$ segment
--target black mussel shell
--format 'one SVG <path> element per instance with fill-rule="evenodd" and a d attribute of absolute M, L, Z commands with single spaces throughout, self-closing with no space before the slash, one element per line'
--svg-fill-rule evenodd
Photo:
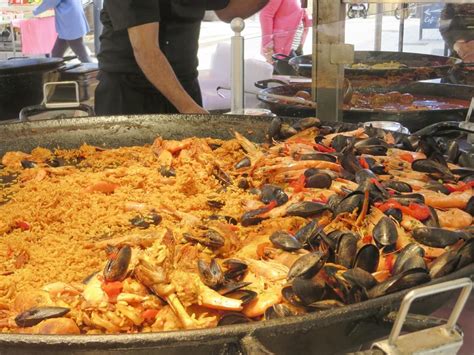
<path fill-rule="evenodd" d="M 295 278 L 292 284 L 293 291 L 297 297 L 301 300 L 302 304 L 307 305 L 317 301 L 322 300 L 325 292 L 325 287 L 317 284 L 310 280 L 299 278 Z"/>
<path fill-rule="evenodd" d="M 457 269 L 460 269 L 472 263 L 474 263 L 474 239 L 469 239 L 471 240 L 466 241 L 464 245 L 458 250 L 458 255 L 460 255 L 460 259 L 457 266 Z"/>
<path fill-rule="evenodd" d="M 318 161 L 323 161 L 336 163 L 337 159 L 335 156 L 329 154 L 319 153 L 309 153 L 307 154 L 303 154 L 300 156 L 300 160 L 305 161 L 309 160 Z"/>
<path fill-rule="evenodd" d="M 206 285 L 214 289 L 220 288 L 224 281 L 224 275 L 222 270 L 218 263 L 213 259 L 210 264 L 200 259 L 198 262 L 198 271 L 202 281 Z"/>
<path fill-rule="evenodd" d="M 250 184 L 248 180 L 246 178 L 242 178 L 238 181 L 237 186 L 241 189 L 246 190 L 250 188 Z"/>
<path fill-rule="evenodd" d="M 221 209 L 225 206 L 225 202 L 217 200 L 208 200 L 207 203 L 208 206 L 215 209 Z"/>
<path fill-rule="evenodd" d="M 296 295 L 291 284 L 286 284 L 282 289 L 281 293 L 284 300 L 285 300 L 292 305 L 298 307 L 304 307 L 303 303 L 302 302 Z"/>
<path fill-rule="evenodd" d="M 409 243 L 399 252 L 395 261 L 392 272 L 395 275 L 407 270 L 411 268 L 410 265 L 412 265 L 412 258 L 417 257 L 423 258 L 425 254 L 424 249 L 420 247 L 417 243 Z M 410 263 L 406 266 L 404 266 L 405 263 Z"/>
<path fill-rule="evenodd" d="M 318 251 L 306 254 L 297 259 L 292 265 L 287 276 L 288 280 L 292 280 L 297 277 L 306 278 L 310 278 L 317 274 L 324 265 L 328 256 Z"/>
<path fill-rule="evenodd" d="M 341 265 L 347 268 L 351 268 L 353 266 L 354 262 L 357 252 L 357 246 L 358 238 L 354 234 L 350 233 L 345 233 L 340 236 L 337 246 L 335 257 L 335 263 Z"/>
<path fill-rule="evenodd" d="M 433 261 L 429 266 L 429 273 L 432 279 L 443 277 L 447 275 L 456 270 L 458 264 L 461 259 L 461 255 L 456 252 L 452 251 L 448 251 L 443 254 Z"/>
<path fill-rule="evenodd" d="M 391 246 L 395 245 L 398 239 L 398 232 L 395 223 L 391 218 L 384 216 L 380 220 L 376 225 L 373 230 L 373 237 L 378 246 L 382 248 L 383 247 Z"/>
<path fill-rule="evenodd" d="M 173 168 L 165 166 L 161 166 L 159 170 L 160 174 L 164 177 L 170 178 L 172 177 L 176 177 L 176 172 Z"/>
<path fill-rule="evenodd" d="M 228 294 L 233 293 L 250 285 L 252 283 L 250 282 L 225 282 L 218 290 L 219 294 L 223 295 L 227 295 Z M 225 278 L 225 273 L 224 276 Z"/>
<path fill-rule="evenodd" d="M 103 273 L 105 281 L 109 282 L 120 281 L 125 279 L 127 275 L 129 265 L 131 260 L 132 252 L 130 246 L 126 245 L 119 249 L 115 257 L 108 260 Z"/>
<path fill-rule="evenodd" d="M 35 162 L 27 160 L 23 160 L 21 161 L 21 165 L 24 169 L 28 169 L 35 168 L 37 166 Z"/>
<path fill-rule="evenodd" d="M 411 186 L 407 183 L 395 180 L 387 180 L 382 183 L 383 186 L 391 189 L 401 193 L 410 193 L 413 191 Z"/>
<path fill-rule="evenodd" d="M 368 293 L 369 298 L 375 298 L 406 289 L 431 281 L 430 275 L 424 270 L 413 269 L 406 272 L 393 276 L 386 280 L 378 284 L 374 287 L 369 290 Z"/>
<path fill-rule="evenodd" d="M 457 242 L 465 236 L 465 234 L 461 232 L 448 230 L 440 228 L 425 227 L 421 227 L 413 230 L 412 234 L 415 240 L 424 245 L 437 248 L 444 248 Z"/>
<path fill-rule="evenodd" d="M 303 248 L 303 244 L 297 239 L 287 232 L 281 231 L 277 231 L 271 235 L 269 239 L 275 247 L 289 252 L 296 251 Z"/>
<path fill-rule="evenodd" d="M 208 217 L 209 220 L 220 220 L 224 221 L 229 224 L 236 225 L 238 224 L 238 222 L 235 218 L 231 216 L 219 215 L 213 214 Z"/>
<path fill-rule="evenodd" d="M 387 154 L 388 148 L 384 146 L 380 145 L 375 145 L 371 146 L 368 146 L 356 147 L 356 151 L 360 154 L 366 154 L 374 156 L 384 156 Z"/>
<path fill-rule="evenodd" d="M 328 210 L 328 206 L 324 204 L 316 202 L 308 201 L 303 201 L 295 203 L 288 207 L 286 215 L 291 216 L 295 216 L 307 218 L 309 217 L 316 216 Z"/>
<path fill-rule="evenodd" d="M 296 232 L 295 237 L 299 242 L 305 246 L 308 245 L 312 245 L 314 246 L 318 244 L 318 243 L 317 239 L 324 233 L 317 223 L 315 221 L 311 221 Z"/>
<path fill-rule="evenodd" d="M 463 167 L 470 168 L 474 168 L 474 153 L 467 152 L 463 151 L 462 150 L 458 159 L 458 164 Z"/>
<path fill-rule="evenodd" d="M 315 117 L 307 117 L 297 121 L 294 125 L 294 128 L 298 130 L 303 130 L 314 127 L 320 127 L 321 125 L 321 123 L 319 119 Z"/>
<path fill-rule="evenodd" d="M 355 180 L 358 185 L 362 184 L 368 180 L 370 181 L 374 179 L 378 181 L 376 174 L 374 174 L 371 170 L 365 169 L 360 169 L 355 175 Z"/>
<path fill-rule="evenodd" d="M 420 159 L 412 162 L 412 169 L 415 171 L 427 173 L 432 174 L 439 174 L 450 179 L 454 179 L 454 176 L 448 168 L 442 164 L 436 161 L 428 159 Z"/>
<path fill-rule="evenodd" d="M 367 244 L 360 248 L 356 256 L 354 264 L 354 268 L 359 268 L 369 273 L 374 273 L 377 269 L 379 262 L 380 257 L 380 253 L 378 249 L 375 245 L 371 244 Z"/>
<path fill-rule="evenodd" d="M 270 144 L 273 140 L 278 140 L 280 132 L 282 125 L 282 120 L 278 117 L 274 117 L 270 123 L 268 131 L 266 135 L 267 140 Z"/>
<path fill-rule="evenodd" d="M 15 319 L 15 323 L 20 327 L 24 328 L 28 327 L 32 327 L 47 319 L 63 317 L 65 315 L 70 312 L 70 308 L 58 307 L 38 307 L 29 309 L 19 314 Z"/>
<path fill-rule="evenodd" d="M 354 285 L 357 285 L 367 290 L 371 289 L 377 285 L 377 280 L 367 271 L 357 267 L 348 270 L 343 273 L 343 277 L 348 281 Z"/>
<path fill-rule="evenodd" d="M 362 168 L 359 161 L 358 160 L 355 156 L 353 152 L 344 152 L 344 153 L 341 159 L 341 165 L 345 171 L 346 171 L 350 174 L 356 174 L 359 170 L 363 169 Z"/>
<path fill-rule="evenodd" d="M 283 304 L 277 304 L 270 307 L 265 311 L 264 315 L 264 319 L 267 320 L 278 319 L 296 315 L 297 314 L 285 305 Z"/>
<path fill-rule="evenodd" d="M 338 136 L 334 137 L 331 143 L 331 147 L 335 149 L 338 152 L 340 152 L 347 147 L 353 143 L 354 139 L 354 138 L 341 135 L 336 135 Z"/>
<path fill-rule="evenodd" d="M 253 321 L 252 320 L 244 315 L 244 314 L 236 312 L 231 312 L 233 313 L 227 313 L 223 315 L 220 319 L 218 323 L 218 326 L 222 326 L 240 324 L 250 323 Z"/>
<path fill-rule="evenodd" d="M 439 192 L 447 195 L 450 194 L 449 188 L 448 190 L 445 185 L 437 181 L 433 181 L 435 180 L 431 181 L 427 184 L 425 185 L 425 189 L 436 192 Z"/>
<path fill-rule="evenodd" d="M 341 202 L 341 201 L 345 198 L 341 196 L 336 194 L 332 194 L 328 199 L 327 205 L 331 210 L 336 211 L 337 207 Z"/>
<path fill-rule="evenodd" d="M 227 280 L 231 280 L 240 279 L 246 272 L 248 268 L 248 267 L 246 263 L 240 260 L 234 259 L 228 259 L 223 262 L 223 264 L 227 269 L 224 274 L 225 279 Z"/>
<path fill-rule="evenodd" d="M 470 214 L 472 215 L 470 216 L 474 216 L 474 196 L 472 196 L 469 200 L 465 210 Z"/>
<path fill-rule="evenodd" d="M 344 213 L 352 212 L 357 209 L 360 212 L 362 208 L 364 200 L 364 194 L 360 192 L 354 192 L 345 197 L 336 207 L 334 210 L 334 214 L 337 215 Z"/>
<path fill-rule="evenodd" d="M 280 130 L 280 136 L 282 139 L 286 139 L 289 138 L 298 133 L 298 131 L 290 125 L 283 123 Z"/>
<path fill-rule="evenodd" d="M 235 164 L 235 168 L 237 169 L 241 169 L 246 168 L 251 166 L 251 162 L 249 158 L 247 156 L 240 161 Z"/>
<path fill-rule="evenodd" d="M 241 218 L 240 222 L 242 226 L 247 227 L 259 224 L 259 223 L 265 219 L 265 218 L 260 215 L 264 214 L 269 210 L 265 207 L 254 210 L 250 211 L 249 211 L 243 214 Z"/>
<path fill-rule="evenodd" d="M 306 179 L 305 186 L 307 188 L 315 188 L 326 189 L 330 188 L 332 184 L 332 180 L 331 176 L 325 173 L 318 173 L 314 175 L 313 175 Z"/>
<path fill-rule="evenodd" d="M 391 217 L 398 222 L 401 223 L 401 222 L 403 218 L 403 214 L 400 209 L 394 208 L 388 208 L 384 213 L 386 216 Z"/>
<path fill-rule="evenodd" d="M 425 200 L 424 196 L 418 193 L 409 193 L 411 194 L 407 194 L 393 195 L 391 198 L 396 201 L 403 205 L 408 205 L 411 203 L 425 204 Z"/>
<path fill-rule="evenodd" d="M 255 291 L 243 289 L 240 289 L 226 295 L 226 297 L 237 299 L 242 301 L 242 305 L 246 305 L 255 299 L 258 295 Z"/>
<path fill-rule="evenodd" d="M 264 185 L 261 189 L 261 193 L 260 198 L 263 203 L 268 204 L 273 201 L 276 201 L 278 206 L 280 206 L 284 204 L 288 201 L 288 196 L 283 190 L 283 189 L 277 186 L 268 184 Z"/>
<path fill-rule="evenodd" d="M 440 224 L 437 212 L 436 211 L 433 207 L 428 207 L 430 211 L 430 215 L 428 219 L 424 220 L 423 223 L 428 227 L 440 228 Z"/>
<path fill-rule="evenodd" d="M 455 140 L 453 140 L 448 143 L 446 154 L 449 162 L 456 164 L 458 161 L 458 159 L 460 154 L 460 150 L 459 143 Z"/>

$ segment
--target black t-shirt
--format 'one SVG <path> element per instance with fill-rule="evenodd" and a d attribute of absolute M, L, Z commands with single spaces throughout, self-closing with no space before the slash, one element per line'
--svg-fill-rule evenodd
<path fill-rule="evenodd" d="M 177 76 L 181 80 L 190 80 L 196 78 L 198 62 L 197 56 L 200 27 L 205 10 L 216 10 L 225 8 L 231 0 L 105 0 L 101 16 L 101 21 L 104 27 L 101 37 L 101 49 L 98 56 L 100 69 L 108 72 L 125 73 L 142 73 L 134 57 L 133 50 L 129 38 L 127 29 L 133 27 L 149 23 L 160 22 L 159 44 L 162 51 L 166 56 Z"/>

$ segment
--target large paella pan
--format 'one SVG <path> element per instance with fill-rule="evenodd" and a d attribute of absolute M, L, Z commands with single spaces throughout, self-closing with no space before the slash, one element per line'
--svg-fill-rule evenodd
<path fill-rule="evenodd" d="M 282 353 L 295 348 L 294 337 L 307 337 L 309 329 L 320 327 L 334 331 L 337 325 L 387 312 L 399 302 L 402 290 L 421 284 L 472 274 L 471 202 L 471 175 L 469 153 L 460 151 L 458 146 L 424 137 L 397 136 L 376 130 L 342 126 L 329 128 L 315 119 L 293 122 L 250 118 L 177 116 L 165 117 L 98 118 L 2 125 L 3 180 L 2 197 L 2 258 L 2 330 L 7 333 L 78 334 L 82 336 L 1 335 L 2 349 L 21 349 L 31 344 L 38 350 L 89 350 L 122 347 L 158 348 L 187 346 L 208 341 L 202 350 L 237 341 L 249 333 L 262 334 L 269 339 L 286 338 L 287 344 L 269 343 L 270 349 Z M 173 333 L 159 331 L 216 327 L 224 328 Z M 100 333 L 153 333 L 102 337 Z M 268 141 L 268 145 L 256 145 L 246 137 L 258 142 Z M 424 304 L 427 313 L 435 304 Z"/>

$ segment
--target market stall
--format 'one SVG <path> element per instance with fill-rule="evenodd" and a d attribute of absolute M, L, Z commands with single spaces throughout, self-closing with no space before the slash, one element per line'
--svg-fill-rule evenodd
<path fill-rule="evenodd" d="M 462 344 L 463 334 L 456 324 L 471 291 L 474 274 L 474 151 L 470 143 L 471 123 L 459 124 L 473 103 L 474 88 L 415 81 L 443 77 L 459 62 L 452 58 L 388 52 L 355 52 L 343 42 L 343 2 L 315 1 L 315 32 L 313 57 L 296 57 L 291 64 L 298 71 L 312 77 L 308 82 L 263 89 L 259 96 L 274 115 L 238 115 L 244 108 L 243 20 L 232 21 L 232 115 L 156 115 L 88 117 L 40 120 L 27 116 L 0 124 L 0 273 L 0 353 L 31 353 L 218 354 L 331 354 L 367 350 L 367 354 L 402 353 L 434 349 L 456 354 Z M 460 299 L 446 325 L 428 316 L 454 298 L 458 289 L 462 289 Z M 34 63 L 54 72 L 62 61 Z M 421 333 L 400 336 L 402 330 Z M 256 83 L 264 88 L 269 81 Z"/>

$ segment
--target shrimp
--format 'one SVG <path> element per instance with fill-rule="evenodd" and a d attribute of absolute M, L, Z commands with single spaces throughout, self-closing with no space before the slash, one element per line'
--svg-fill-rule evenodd
<path fill-rule="evenodd" d="M 437 213 L 441 227 L 444 228 L 460 229 L 468 227 L 472 224 L 472 216 L 468 213 L 457 208 L 453 208 L 446 211 L 438 210 Z"/>
<path fill-rule="evenodd" d="M 427 158 L 425 154 L 421 152 L 414 152 L 393 148 L 391 148 L 388 152 L 388 156 L 402 160 L 406 160 L 402 158 L 407 158 L 411 160 L 427 159 L 425 158 Z"/>
<path fill-rule="evenodd" d="M 6 167 L 13 168 L 21 168 L 21 161 L 26 160 L 32 160 L 32 155 L 21 152 L 15 151 L 17 152 L 7 152 L 3 157 L 1 161 L 2 165 Z"/>
<path fill-rule="evenodd" d="M 472 195 L 472 190 L 468 190 L 460 192 L 454 192 L 449 195 L 444 194 L 428 190 L 420 190 L 419 192 L 424 196 L 426 205 L 436 208 L 440 209 L 453 208 L 465 209 Z"/>
<path fill-rule="evenodd" d="M 21 333 L 33 334 L 56 335 L 80 335 L 80 330 L 75 321 L 69 318 L 55 318 L 45 320 L 38 324 L 33 327 L 21 329 L 18 331 Z"/>
<path fill-rule="evenodd" d="M 252 318 L 260 316 L 264 314 L 265 310 L 272 306 L 281 302 L 282 301 L 281 290 L 269 289 L 260 294 L 253 300 L 249 304 L 245 306 L 242 312 L 248 317 Z"/>
<path fill-rule="evenodd" d="M 270 166 L 264 166 L 257 169 L 255 173 L 261 173 L 264 175 L 271 173 L 277 174 L 294 171 L 295 170 L 300 170 L 312 168 L 322 169 L 326 169 L 331 170 L 336 172 L 340 172 L 342 168 L 339 164 L 323 161 L 296 161 L 290 160 L 290 161 L 283 163 Z"/>
<path fill-rule="evenodd" d="M 255 166 L 259 160 L 260 161 L 263 157 L 264 155 L 262 151 L 253 143 L 242 135 L 236 131 L 234 133 L 236 139 L 240 144 L 247 154 L 248 157 L 251 161 L 251 166 Z"/>
<path fill-rule="evenodd" d="M 199 283 L 199 300 L 198 304 L 211 309 L 233 311 L 242 311 L 242 300 L 235 299 L 223 296 L 201 283 Z"/>

